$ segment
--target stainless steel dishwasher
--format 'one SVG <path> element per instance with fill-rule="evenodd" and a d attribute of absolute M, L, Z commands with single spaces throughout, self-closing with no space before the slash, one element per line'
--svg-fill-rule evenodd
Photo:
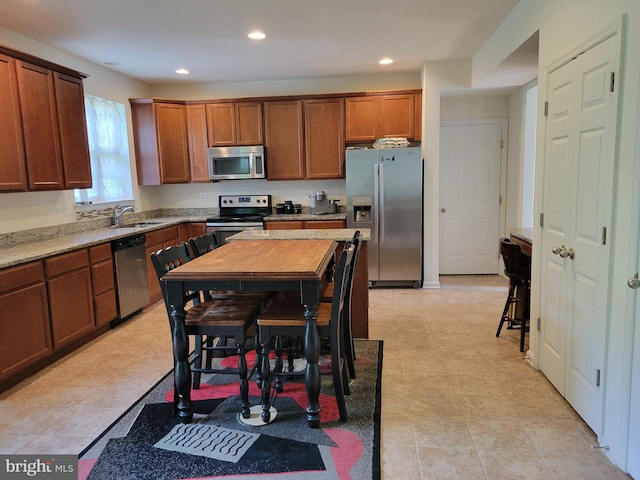
<path fill-rule="evenodd" d="M 112 241 L 116 278 L 118 305 L 118 318 L 111 322 L 112 327 L 121 323 L 134 314 L 141 310 L 150 300 L 146 258 L 145 253 L 145 234 L 137 234 L 132 236 Z"/>

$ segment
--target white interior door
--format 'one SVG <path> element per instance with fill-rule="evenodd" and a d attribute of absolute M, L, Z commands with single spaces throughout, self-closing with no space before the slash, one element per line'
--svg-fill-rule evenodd
<path fill-rule="evenodd" d="M 444 124 L 440 128 L 440 213 L 440 274 L 498 274 L 498 258 L 499 254 L 498 241 L 500 234 L 500 176 L 503 126 L 501 122 L 492 121 Z"/>
<path fill-rule="evenodd" d="M 606 238 L 611 229 L 618 95 L 611 76 L 618 73 L 620 43 L 617 35 L 591 48 L 549 75 L 547 128 L 545 149 L 540 314 L 541 320 L 540 343 L 540 368 L 559 391 L 598 435 L 601 428 L 603 401 L 602 374 L 604 370 L 609 291 L 610 242 Z"/>

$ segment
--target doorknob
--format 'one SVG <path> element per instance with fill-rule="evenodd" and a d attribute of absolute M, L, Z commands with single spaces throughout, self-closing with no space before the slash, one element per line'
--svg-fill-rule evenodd
<path fill-rule="evenodd" d="M 633 276 L 635 277 L 630 278 L 627 283 L 629 288 L 634 289 L 638 289 L 640 286 L 640 280 L 638 277 L 638 273 L 637 273 Z"/>
<path fill-rule="evenodd" d="M 446 211 L 446 210 L 444 207 L 439 210 L 443 213 L 447 212 Z"/>
<path fill-rule="evenodd" d="M 559 246 L 561 247 L 556 246 L 552 248 L 552 253 L 558 255 L 562 258 L 566 258 L 568 257 L 573 260 L 575 257 L 575 252 L 573 248 L 567 249 L 565 245 Z"/>
<path fill-rule="evenodd" d="M 566 247 L 563 247 L 563 250 L 559 252 L 560 257 L 562 258 L 566 258 L 568 257 L 573 260 L 575 257 L 575 252 L 573 248 L 571 248 L 567 250 Z"/>

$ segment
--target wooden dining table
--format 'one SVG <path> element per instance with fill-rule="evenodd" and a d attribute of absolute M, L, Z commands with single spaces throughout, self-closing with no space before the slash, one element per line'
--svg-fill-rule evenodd
<path fill-rule="evenodd" d="M 320 422 L 319 410 L 320 374 L 318 364 L 320 345 L 316 321 L 321 289 L 328 267 L 332 264 L 337 242 L 333 240 L 255 240 L 229 243 L 167 272 L 162 278 L 168 298 L 174 357 L 174 377 L 177 396 L 177 410 L 182 422 L 189 423 L 193 420 L 191 395 L 191 371 L 189 363 L 189 344 L 185 329 L 185 308 L 183 292 L 196 290 L 271 291 L 299 291 L 306 318 L 305 351 L 306 360 L 305 383 L 308 400 L 306 417 L 310 427 L 318 427 Z M 262 381 L 268 380 L 269 372 L 262 371 Z M 262 402 L 263 413 L 270 408 Z"/>

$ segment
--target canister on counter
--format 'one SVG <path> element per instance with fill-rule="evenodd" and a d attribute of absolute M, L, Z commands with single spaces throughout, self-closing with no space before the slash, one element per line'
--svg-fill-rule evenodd
<path fill-rule="evenodd" d="M 293 214 L 294 212 L 293 202 L 291 201 L 285 201 L 284 204 L 284 213 L 287 214 Z"/>

